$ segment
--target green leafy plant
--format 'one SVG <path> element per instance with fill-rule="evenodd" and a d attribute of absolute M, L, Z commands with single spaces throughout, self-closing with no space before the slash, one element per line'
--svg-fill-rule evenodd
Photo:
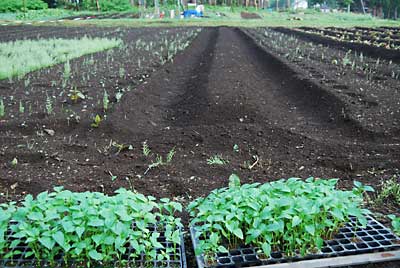
<path fill-rule="evenodd" d="M 224 159 L 222 156 L 223 155 L 214 155 L 207 159 L 207 164 L 212 165 L 224 165 L 228 163 L 229 163 L 229 161 Z"/>
<path fill-rule="evenodd" d="M 100 115 L 97 114 L 94 118 L 92 123 L 91 126 L 91 127 L 96 128 L 98 128 L 101 122 L 102 122 L 102 117 L 101 119 Z"/>
<path fill-rule="evenodd" d="M 22 258 L 33 257 L 38 260 L 46 260 L 50 267 L 55 266 L 55 256 L 63 256 L 66 267 L 69 267 L 70 261 L 74 260 L 77 267 L 92 267 L 101 262 L 103 266 L 110 267 L 117 260 L 124 268 L 123 256 L 128 253 L 127 248 L 129 244 L 133 249 L 129 256 L 134 259 L 144 254 L 144 262 L 152 260 L 166 260 L 176 249 L 180 243 L 180 229 L 182 225 L 179 218 L 175 218 L 174 213 L 183 211 L 181 204 L 162 198 L 158 204 L 156 198 L 132 192 L 125 189 L 119 189 L 114 196 L 109 196 L 96 192 L 90 192 L 76 193 L 56 187 L 52 193 L 42 192 L 34 199 L 31 195 L 27 195 L 21 207 L 17 207 L 14 202 L 7 204 L 0 204 L 0 258 L 4 259 L 20 254 Z M 172 247 L 165 248 L 158 240 L 160 235 L 161 228 L 167 242 L 171 243 Z M 25 246 L 29 249 L 24 252 L 14 249 L 17 245 Z M 6 231 L 12 231 L 11 239 L 7 239 Z M 155 225 L 159 229 L 154 229 Z"/>
<path fill-rule="evenodd" d="M 203 254 L 207 257 L 219 252 L 226 252 L 241 245 L 246 245 L 260 248 L 267 258 L 274 251 L 280 251 L 292 257 L 297 251 L 303 255 L 321 248 L 325 239 L 330 239 L 338 230 L 352 216 L 356 217 L 361 226 L 365 226 L 367 221 L 364 215 L 370 211 L 361 208 L 364 192 L 372 189 L 357 182 L 355 188 L 351 191 L 336 190 L 337 178 L 328 180 L 309 178 L 304 181 L 297 178 L 293 178 L 263 184 L 257 183 L 240 185 L 240 180 L 238 176 L 232 174 L 229 180 L 229 188 L 216 189 L 208 196 L 204 198 L 199 198 L 189 204 L 188 209 L 192 218 L 190 225 L 195 228 L 199 242 L 196 254 Z"/>
<path fill-rule="evenodd" d="M 71 89 L 68 95 L 71 100 L 72 101 L 76 103 L 77 101 L 78 103 L 78 100 L 82 99 L 82 100 L 86 99 L 86 96 L 80 91 L 75 87 L 73 87 L 72 91 Z"/>

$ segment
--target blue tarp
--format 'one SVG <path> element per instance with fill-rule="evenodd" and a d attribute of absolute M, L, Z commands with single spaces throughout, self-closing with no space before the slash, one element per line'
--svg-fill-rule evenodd
<path fill-rule="evenodd" d="M 203 12 L 198 12 L 195 10 L 185 10 L 183 13 L 183 14 L 185 18 L 189 18 L 193 16 L 200 17 L 204 16 L 203 15 Z"/>

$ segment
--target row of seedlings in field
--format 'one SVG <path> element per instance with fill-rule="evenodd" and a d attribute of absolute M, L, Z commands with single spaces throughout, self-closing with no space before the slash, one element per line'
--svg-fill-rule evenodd
<path fill-rule="evenodd" d="M 314 34 L 329 38 L 333 40 L 344 41 L 355 43 L 359 43 L 373 46 L 396 50 L 400 49 L 400 42 L 399 37 L 388 30 L 384 32 L 376 31 L 373 29 L 369 30 L 345 29 L 338 28 L 330 29 L 323 29 L 311 28 L 307 27 L 298 29 L 309 34 Z"/>
<path fill-rule="evenodd" d="M 125 93 L 132 89 L 131 82 L 140 83 L 149 76 L 149 62 L 159 62 L 159 66 L 173 59 L 175 54 L 185 49 L 201 30 L 194 29 L 185 31 L 176 31 L 166 30 L 162 31 L 152 39 L 138 39 L 134 45 L 122 44 L 118 48 L 106 51 L 105 63 L 101 60 L 95 59 L 93 55 L 85 57 L 82 64 L 78 61 L 66 61 L 62 66 L 61 79 L 52 81 L 51 86 L 56 87 L 58 92 L 44 92 L 45 100 L 41 104 L 38 99 L 34 104 L 30 99 L 17 101 L 12 95 L 9 101 L 2 99 L 0 105 L 0 117 L 4 117 L 8 113 L 12 117 L 28 112 L 32 114 L 36 109 L 48 115 L 56 114 L 58 109 L 67 115 L 68 122 L 81 122 L 82 112 L 89 112 L 99 106 L 103 108 L 101 113 L 96 112 L 90 116 L 93 120 L 92 126 L 98 126 L 106 113 L 110 108 L 113 102 L 119 102 Z M 32 80 L 38 80 L 29 76 L 24 80 L 25 96 L 30 95 L 29 88 L 33 89 Z M 122 39 L 129 34 L 128 30 L 120 30 L 112 36 Z M 39 72 L 39 80 L 43 79 L 43 74 L 50 71 L 49 67 Z M 122 62 L 115 61 L 115 57 L 121 57 L 122 54 L 126 61 Z M 87 90 L 87 88 L 101 88 L 100 93 Z M 82 78 L 78 81 L 74 78 L 78 76 Z M 104 70 L 104 65 L 110 66 Z M 116 74 L 110 78 L 110 73 Z M 104 33 L 105 37 L 111 33 Z"/>
<path fill-rule="evenodd" d="M 301 40 L 292 35 L 288 35 L 267 29 L 249 31 L 250 34 L 256 37 L 261 46 L 265 46 L 269 48 L 293 62 L 298 63 L 305 60 L 310 61 L 314 61 L 323 63 L 335 68 L 341 73 L 346 72 L 352 72 L 356 75 L 363 74 L 366 79 L 371 83 L 383 75 L 387 79 L 400 80 L 400 65 L 392 62 L 380 59 L 374 59 L 364 56 L 362 52 L 348 50 L 348 51 L 337 50 L 321 45 L 317 45 L 314 43 Z"/>
<path fill-rule="evenodd" d="M 179 267 L 185 267 L 181 220 L 173 215 L 182 211 L 182 205 L 165 198 L 157 202 L 155 198 L 123 189 L 119 189 L 114 196 L 109 196 L 96 192 L 75 193 L 58 187 L 52 192 L 42 192 L 34 199 L 31 195 L 27 195 L 21 206 L 17 206 L 14 202 L 0 205 L 0 267 L 7 267 Z"/>
<path fill-rule="evenodd" d="M 9 87 L 8 98 L 1 97 L 2 107 L 0 117 L 5 117 L 6 115 L 10 118 L 29 115 L 30 118 L 34 113 L 40 117 L 44 115 L 54 115 L 56 107 L 63 111 L 65 104 L 62 100 L 60 106 L 57 99 L 62 97 L 68 82 L 73 76 L 70 60 L 79 56 L 83 53 L 81 52 L 73 52 L 73 48 L 79 45 L 84 45 L 84 49 L 81 50 L 87 53 L 92 53 L 97 51 L 106 50 L 121 45 L 121 40 L 116 38 L 100 39 L 99 37 L 89 38 L 86 35 L 78 40 L 73 39 L 69 40 L 60 39 L 56 39 L 33 41 L 18 41 L 21 42 L 30 42 L 44 44 L 41 50 L 41 61 L 38 62 L 44 66 L 61 62 L 66 62 L 50 68 L 40 69 L 34 72 L 26 73 L 40 66 L 30 62 L 21 64 L 20 69 L 15 69 L 7 81 L 0 81 L 3 85 L 8 82 L 7 87 Z M 64 69 L 61 73 L 61 79 L 57 79 L 48 82 L 49 77 L 54 77 L 59 73 L 54 70 L 60 68 Z M 26 53 L 29 54 L 31 49 L 26 43 L 24 47 Z M 56 88 L 58 83 L 59 80 L 61 85 L 61 92 L 57 92 L 60 88 Z M 67 43 L 72 47 L 68 49 L 63 48 Z M 100 45 L 93 46 L 93 41 L 99 43 Z M 32 98 L 33 93 L 40 98 Z M 37 44 L 33 49 L 39 50 Z M 12 58 L 17 56 L 10 52 Z M 48 90 L 49 86 L 53 89 Z M 56 47 L 58 43 L 60 47 Z M 14 77 L 14 73 L 18 74 Z"/>
<path fill-rule="evenodd" d="M 310 178 L 304 181 L 296 178 L 292 178 L 263 184 L 258 183 L 241 185 L 239 179 L 235 174 L 230 177 L 229 188 L 214 189 L 209 196 L 195 200 L 188 207 L 192 219 L 190 224 L 193 242 L 198 259 L 199 267 L 233 267 L 247 265 L 258 265 L 300 260 L 307 257 L 315 258 L 333 255 L 357 254 L 377 250 L 386 250 L 400 247 L 398 238 L 368 215 L 369 211 L 362 208 L 364 192 L 374 190 L 370 187 L 355 181 L 354 190 L 346 191 L 336 189 L 337 179 L 331 179 L 327 180 Z"/>
<path fill-rule="evenodd" d="M 148 43 L 141 40 L 137 40 L 135 44 L 137 49 L 140 49 L 149 52 L 153 52 L 159 59 L 160 64 L 163 65 L 167 62 L 172 60 L 177 53 L 186 49 L 197 35 L 201 32 L 201 28 L 193 29 L 183 32 L 179 32 L 172 35 L 162 37 L 159 49 L 159 51 L 155 50 L 154 47 L 157 47 L 157 43 L 152 42 Z M 169 29 L 164 32 L 168 33 Z M 159 35 L 162 36 L 162 31 Z"/>

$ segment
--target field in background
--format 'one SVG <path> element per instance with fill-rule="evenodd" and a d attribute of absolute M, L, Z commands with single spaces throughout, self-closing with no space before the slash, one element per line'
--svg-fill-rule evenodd
<path fill-rule="evenodd" d="M 369 15 L 365 15 L 350 13 L 323 13 L 311 10 L 307 10 L 304 12 L 277 12 L 251 8 L 247 9 L 241 8 L 235 8 L 233 12 L 230 7 L 220 7 L 206 6 L 205 13 L 206 18 L 179 19 L 159 18 L 148 18 L 126 19 L 122 18 L 114 19 L 96 19 L 84 20 L 88 15 L 99 15 L 99 13 L 83 11 L 79 12 L 60 10 L 30 11 L 24 18 L 23 14 L 0 14 L 0 24 L 20 24 L 29 23 L 41 25 L 63 25 L 70 26 L 87 25 L 110 26 L 149 27 L 158 27 L 197 26 L 229 26 L 252 27 L 275 26 L 283 26 L 287 27 L 306 26 L 322 27 L 329 26 L 347 27 L 358 26 L 372 27 L 381 26 L 400 26 L 400 21 L 378 19 Z M 240 13 L 243 12 L 250 12 L 259 14 L 261 19 L 242 19 Z M 152 9 L 148 9 L 141 17 L 151 16 Z M 70 19 L 62 21 L 57 21 L 63 18 L 70 18 L 72 17 L 77 18 L 82 17 L 78 20 Z M 138 11 L 119 13 L 120 14 L 139 14 Z M 117 14 L 112 12 L 102 14 Z M 168 17 L 168 13 L 164 16 Z"/>

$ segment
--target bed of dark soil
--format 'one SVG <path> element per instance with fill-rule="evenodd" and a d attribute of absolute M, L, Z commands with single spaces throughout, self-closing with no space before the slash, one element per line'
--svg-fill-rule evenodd
<path fill-rule="evenodd" d="M 382 181 L 399 174 L 400 162 L 398 131 L 387 122 L 396 122 L 398 114 L 387 112 L 385 105 L 379 102 L 382 115 L 373 130 L 351 118 L 356 118 L 346 99 L 331 92 L 329 86 L 324 86 L 309 78 L 306 65 L 296 69 L 281 56 L 258 45 L 258 39 L 239 29 L 227 28 L 205 28 L 186 50 L 176 56 L 173 61 L 161 66 L 153 52 L 131 48 L 138 38 L 147 42 L 157 39 L 159 29 L 94 29 L 98 35 L 108 34 L 124 39 L 126 50 L 133 49 L 128 58 L 121 49 L 111 53 L 101 52 L 72 61 L 72 82 L 93 98 L 71 105 L 62 97 L 58 97 L 60 86 L 52 86 L 52 81 L 59 85 L 63 64 L 29 74 L 32 90 L 27 97 L 24 92 L 24 81 L 0 81 L 0 94 L 8 100 L 11 94 L 17 100 L 7 109 L 13 112 L 0 120 L 0 201 L 20 200 L 27 194 L 36 194 L 60 184 L 73 191 L 101 191 L 111 193 L 120 187 L 132 188 L 144 194 L 175 199 L 186 204 L 197 197 L 206 195 L 213 189 L 227 186 L 230 173 L 237 173 L 244 182 L 264 182 L 291 177 L 340 178 L 340 187 L 351 188 L 355 179 L 379 188 Z M 18 100 L 31 101 L 35 109 L 43 109 L 46 97 L 53 90 L 57 105 L 53 115 L 35 112 L 28 116 L 18 115 Z M 98 128 L 91 127 L 93 114 L 102 113 L 101 96 L 106 88 L 112 97 L 120 88 L 128 88 L 120 102 L 114 101 Z M 149 165 L 160 155 L 165 157 L 173 147 L 176 153 L 170 164 L 149 169 Z M 230 163 L 223 165 L 209 165 L 206 159 L 218 154 Z M 385 214 L 398 212 L 398 203 L 376 209 Z M 0 27 L 0 31 L 21 31 L 20 39 L 24 37 L 25 27 Z M 47 38 L 46 30 L 58 35 L 70 31 L 61 27 L 57 33 L 53 28 L 39 28 Z M 187 240 L 189 267 L 195 267 L 193 253 Z M 147 143 L 152 153 L 147 157 L 142 154 L 143 141 Z M 187 30 L 176 28 L 164 35 L 180 34 Z M 127 72 L 119 78 L 118 71 L 122 65 Z M 367 267 L 399 267 L 399 263 L 382 266 L 362 266 Z M 330 70 L 328 66 L 321 64 L 318 71 Z M 18 165 L 10 165 L 14 158 L 18 159 Z M 64 105 L 75 114 L 65 113 Z M 376 99 L 387 98 L 377 92 Z M 363 113 L 368 116 L 369 110 L 366 106 Z M 186 224 L 189 218 L 183 213 L 183 218 Z M 81 78 L 88 75 L 86 84 Z M 93 59 L 94 65 L 85 64 Z M 349 116 L 343 117 L 344 109 Z M 354 84 L 349 84 L 350 91 Z"/>
<path fill-rule="evenodd" d="M 255 13 L 245 12 L 241 12 L 241 18 L 246 19 L 261 19 L 261 16 L 259 14 Z"/>

